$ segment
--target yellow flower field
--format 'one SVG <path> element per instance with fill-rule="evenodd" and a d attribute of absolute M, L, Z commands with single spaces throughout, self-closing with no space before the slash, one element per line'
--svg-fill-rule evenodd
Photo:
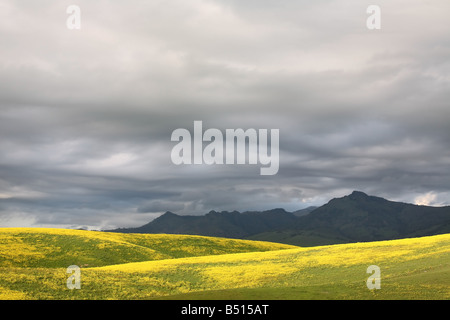
<path fill-rule="evenodd" d="M 272 243 L 192 236 L 119 234 L 75 230 L 21 229 L 2 229 L 0 233 L 0 299 L 149 299 L 180 296 L 194 297 L 200 294 L 210 292 L 206 297 L 220 299 L 242 289 L 239 293 L 264 299 L 270 297 L 289 299 L 331 298 L 348 299 L 450 299 L 450 234 L 418 238 L 362 243 L 345 244 L 303 248 Z M 77 254 L 81 268 L 81 289 L 70 290 L 66 286 L 68 275 L 65 268 L 75 263 Z M 371 264 L 381 268 L 381 290 L 369 290 L 365 284 L 369 274 L 365 271 Z M 75 246 L 81 246 L 78 251 L 70 253 L 64 250 L 75 250 Z M 30 266 L 31 260 L 36 266 Z"/>
<path fill-rule="evenodd" d="M 134 263 L 96 268 L 98 270 L 128 273 L 157 274 L 163 272 L 184 272 L 188 269 L 195 269 L 208 281 L 213 289 L 218 289 L 244 287 L 246 288 L 282 282 L 290 277 L 300 277 L 306 280 L 312 271 L 321 268 L 347 268 L 353 266 L 368 266 L 374 264 L 378 264 L 389 269 L 393 263 L 398 264 L 410 261 L 441 259 L 446 257 L 447 265 L 450 265 L 450 234 L 438 236 L 366 243 L 346 244 L 307 248 L 288 249 L 261 253 L 247 253 L 220 255 L 146 262 Z M 360 273 L 365 276 L 365 269 Z M 450 280 L 450 276 L 445 281 Z"/>

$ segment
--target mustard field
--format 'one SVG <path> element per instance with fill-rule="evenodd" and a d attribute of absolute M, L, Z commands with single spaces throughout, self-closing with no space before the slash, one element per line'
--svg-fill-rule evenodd
<path fill-rule="evenodd" d="M 4 228 L 0 230 L 0 299 L 219 299 L 450 299 L 450 234 L 427 237 L 375 242 L 346 244 L 303 248 L 274 243 L 207 237 L 178 235 L 127 234 L 62 229 Z M 72 265 L 80 266 L 80 289 L 69 289 L 67 283 L 70 276 L 66 268 Z M 381 273 L 375 278 L 366 270 L 370 266 L 377 266 Z M 369 289 L 368 284 L 378 280 L 379 289 Z"/>

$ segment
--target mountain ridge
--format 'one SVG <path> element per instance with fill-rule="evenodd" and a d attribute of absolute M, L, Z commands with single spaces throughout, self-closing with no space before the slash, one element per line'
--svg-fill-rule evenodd
<path fill-rule="evenodd" d="M 292 212 L 279 208 L 262 211 L 248 211 L 244 212 L 234 211 L 216 211 L 212 210 L 205 215 L 189 216 L 178 215 L 169 211 L 148 223 L 142 226 L 134 228 L 124 228 L 104 231 L 131 233 L 164 233 L 198 235 L 269 241 L 302 246 L 312 246 L 342 243 L 400 239 L 408 237 L 436 235 L 450 232 L 450 206 L 440 207 L 424 206 L 407 203 L 391 201 L 380 197 L 368 195 L 360 191 L 354 191 L 350 194 L 339 198 L 333 198 L 327 203 L 319 207 L 310 207 Z"/>

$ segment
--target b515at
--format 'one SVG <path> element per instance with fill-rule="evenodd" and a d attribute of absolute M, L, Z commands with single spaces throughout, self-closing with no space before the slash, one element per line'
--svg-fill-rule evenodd
<path fill-rule="evenodd" d="M 254 305 L 248 304 L 250 305 L 226 305 L 226 307 L 225 311 L 227 315 L 233 314 L 234 315 L 251 315 L 255 314 L 259 315 L 263 315 L 267 314 L 268 309 L 269 305 Z"/>

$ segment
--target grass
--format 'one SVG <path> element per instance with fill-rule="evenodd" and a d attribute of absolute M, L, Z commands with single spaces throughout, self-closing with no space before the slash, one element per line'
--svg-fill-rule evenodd
<path fill-rule="evenodd" d="M 266 242 L 248 241 L 206 237 L 166 235 L 122 234 L 72 230 L 42 229 L 0 229 L 0 299 L 184 299 L 284 299 L 450 299 L 450 234 L 428 237 L 376 242 L 344 244 L 303 248 Z M 84 264 L 81 270 L 81 289 L 69 290 L 66 286 L 67 274 L 66 269 L 70 264 Z M 366 272 L 368 265 L 378 265 L 381 270 L 381 290 L 368 290 L 366 280 L 371 275 Z"/>
<path fill-rule="evenodd" d="M 0 228 L 0 267 L 40 268 L 39 267 L 51 268 L 66 267 L 73 264 L 84 267 L 95 267 L 133 262 L 211 255 L 217 255 L 229 253 L 275 250 L 286 248 L 295 248 L 293 246 L 274 243 L 196 236 L 157 234 L 131 234 L 63 229 L 37 228 Z"/>

